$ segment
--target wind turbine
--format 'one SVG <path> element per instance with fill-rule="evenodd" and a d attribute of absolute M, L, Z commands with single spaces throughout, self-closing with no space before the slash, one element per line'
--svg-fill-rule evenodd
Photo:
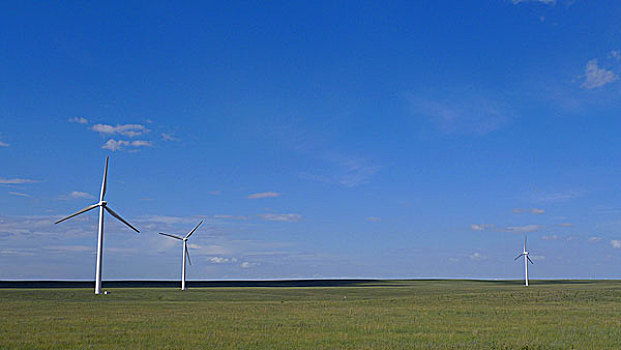
<path fill-rule="evenodd" d="M 526 249 L 527 236 L 525 236 L 525 238 L 523 252 L 514 259 L 515 260 L 519 259 L 520 257 L 524 256 L 525 270 L 525 286 L 529 286 L 528 277 L 528 261 L 532 264 L 534 264 L 532 260 L 530 259 L 528 255 L 529 255 L 528 251 Z"/>
<path fill-rule="evenodd" d="M 186 290 L 186 257 L 191 266 L 191 261 L 189 253 L 187 246 L 187 242 L 188 238 L 192 235 L 203 222 L 203 220 L 201 220 L 186 236 L 182 238 L 182 237 L 170 234 L 162 233 L 160 232 L 159 234 L 174 238 L 183 241 L 182 269 L 181 290 Z"/>
<path fill-rule="evenodd" d="M 95 281 L 95 294 L 101 294 L 102 264 L 103 246 L 104 224 L 104 210 L 106 211 L 133 230 L 139 233 L 140 231 L 125 220 L 118 214 L 111 209 L 104 200 L 105 192 L 106 194 L 107 173 L 109 157 L 106 157 L 106 161 L 101 189 L 99 202 L 89 206 L 54 223 L 57 224 L 98 207 L 99 207 L 98 243 L 97 244 L 96 272 Z"/>

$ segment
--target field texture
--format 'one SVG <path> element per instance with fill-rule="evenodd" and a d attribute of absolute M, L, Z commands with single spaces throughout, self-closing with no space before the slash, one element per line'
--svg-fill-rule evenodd
<path fill-rule="evenodd" d="M 358 349 L 621 349 L 621 281 L 534 281 L 532 287 L 526 288 L 514 282 L 445 281 L 378 281 L 344 287 L 270 288 L 197 288 L 182 292 L 170 288 L 136 289 L 123 288 L 111 289 L 111 295 L 94 296 L 91 289 L 0 289 L 0 348 L 5 349 Z"/>

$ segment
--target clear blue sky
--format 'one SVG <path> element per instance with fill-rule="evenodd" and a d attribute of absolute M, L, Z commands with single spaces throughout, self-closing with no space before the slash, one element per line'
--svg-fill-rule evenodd
<path fill-rule="evenodd" d="M 97 213 L 92 212 L 55 226 L 54 221 L 96 201 L 106 155 L 110 156 L 108 203 L 143 232 L 138 236 L 106 216 L 104 279 L 178 279 L 182 245 L 156 232 L 184 234 L 204 217 L 205 223 L 192 238 L 189 279 L 251 279 L 354 277 L 412 277 L 522 278 L 523 263 L 514 261 L 528 232 L 533 278 L 621 278 L 621 3 L 617 1 L 489 1 L 367 2 L 254 2 L 186 6 L 175 2 L 108 2 L 104 3 L 19 1 L 0 3 L 0 279 L 94 279 Z"/>

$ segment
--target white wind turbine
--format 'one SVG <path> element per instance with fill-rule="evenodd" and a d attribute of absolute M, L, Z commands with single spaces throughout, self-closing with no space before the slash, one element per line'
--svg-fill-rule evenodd
<path fill-rule="evenodd" d="M 167 236 L 183 241 L 182 269 L 181 290 L 186 290 L 186 257 L 191 266 L 191 261 L 187 245 L 187 240 L 197 229 L 203 222 L 203 220 L 201 220 L 186 236 L 182 238 L 182 237 L 174 235 L 159 232 L 159 234 Z"/>
<path fill-rule="evenodd" d="M 515 260 L 519 259 L 522 256 L 524 256 L 525 270 L 525 286 L 529 286 L 528 277 L 528 261 L 529 263 L 534 264 L 532 260 L 528 257 L 529 254 L 526 248 L 527 237 L 525 235 L 525 238 L 523 252 L 514 259 Z"/>
<path fill-rule="evenodd" d="M 95 294 L 101 294 L 102 276 L 102 264 L 103 246 L 104 224 L 104 209 L 110 213 L 113 216 L 128 226 L 133 230 L 139 233 L 140 231 L 130 224 L 119 215 L 107 206 L 107 203 L 104 198 L 106 192 L 107 176 L 109 157 L 106 157 L 106 161 L 101 189 L 99 202 L 89 206 L 54 223 L 57 224 L 83 213 L 99 207 L 99 216 L 98 235 L 97 252 L 95 286 Z"/>

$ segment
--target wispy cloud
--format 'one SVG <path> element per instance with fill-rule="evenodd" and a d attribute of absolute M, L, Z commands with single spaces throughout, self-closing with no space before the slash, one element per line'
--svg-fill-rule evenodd
<path fill-rule="evenodd" d="M 148 130 L 144 125 L 138 124 L 126 124 L 122 125 L 118 124 L 116 126 L 105 124 L 95 124 L 91 129 L 102 134 L 106 134 L 111 135 L 117 134 L 129 137 L 133 137 L 145 134 Z"/>
<path fill-rule="evenodd" d="M 610 242 L 612 247 L 616 249 L 621 249 L 621 240 L 611 240 Z"/>
<path fill-rule="evenodd" d="M 478 252 L 476 252 L 470 255 L 469 256 L 470 259 L 476 261 L 484 260 L 486 258 L 483 255 Z"/>
<path fill-rule="evenodd" d="M 180 141 L 180 139 L 175 137 L 170 134 L 166 133 L 161 133 L 161 136 L 164 141 Z"/>
<path fill-rule="evenodd" d="M 299 214 L 292 213 L 274 214 L 269 213 L 267 214 L 260 214 L 259 216 L 264 220 L 268 221 L 287 222 L 298 222 L 302 220 L 302 216 Z"/>
<path fill-rule="evenodd" d="M 246 220 L 249 218 L 245 216 L 236 215 L 224 214 L 216 214 L 212 216 L 215 219 L 221 219 L 240 220 Z"/>
<path fill-rule="evenodd" d="M 379 169 L 377 166 L 370 164 L 362 158 L 358 157 L 352 157 L 341 154 L 331 153 L 321 157 L 332 165 L 332 170 L 325 173 L 312 173 L 304 172 L 300 174 L 302 178 L 325 183 L 341 185 L 347 187 L 355 187 L 369 183 Z"/>
<path fill-rule="evenodd" d="M 532 2 L 536 2 L 545 4 L 550 5 L 555 5 L 557 1 L 555 0 L 511 0 L 513 4 L 527 3 Z"/>
<path fill-rule="evenodd" d="M 559 236 L 555 235 L 545 235 L 541 236 L 541 239 L 544 240 L 552 241 L 559 240 Z"/>
<path fill-rule="evenodd" d="M 109 139 L 102 147 L 103 149 L 107 149 L 112 151 L 116 151 L 126 149 L 129 147 L 135 150 L 141 147 L 151 147 L 153 142 L 141 140 L 130 141 L 120 140 Z"/>
<path fill-rule="evenodd" d="M 532 199 L 537 202 L 545 202 L 550 203 L 565 202 L 575 198 L 581 197 L 584 193 L 582 191 L 574 190 L 568 190 L 563 192 L 543 193 L 538 193 L 534 195 Z"/>
<path fill-rule="evenodd" d="M 273 198 L 281 196 L 281 193 L 275 192 L 260 192 L 262 193 L 257 193 L 251 194 L 246 197 L 249 199 L 254 199 L 269 198 Z"/>
<path fill-rule="evenodd" d="M 538 231 L 541 227 L 538 225 L 525 225 L 523 226 L 511 226 L 506 228 L 507 232 L 521 233 L 525 233 Z"/>
<path fill-rule="evenodd" d="M 491 224 L 472 224 L 471 226 L 470 224 L 470 229 L 474 231 L 480 231 L 493 230 L 495 227 L 495 225 Z"/>
<path fill-rule="evenodd" d="M 435 99 L 415 96 L 410 98 L 412 110 L 415 116 L 425 118 L 431 121 L 435 127 L 445 134 L 459 134 L 476 135 L 480 136 L 488 134 L 504 127 L 513 119 L 511 109 L 504 103 L 492 98 L 486 96 L 482 93 L 477 95 L 467 92 L 449 94 Z"/>
<path fill-rule="evenodd" d="M 371 216 L 373 217 L 368 217 L 364 220 L 371 222 L 379 222 L 383 220 L 379 217 L 375 217 Z"/>
<path fill-rule="evenodd" d="M 89 121 L 86 118 L 82 117 L 75 117 L 68 119 L 68 122 L 80 124 L 88 124 Z"/>
<path fill-rule="evenodd" d="M 531 225 L 517 226 L 501 227 L 491 224 L 470 224 L 470 229 L 474 231 L 489 231 L 502 232 L 521 233 L 525 233 L 538 231 L 541 227 L 538 225 Z"/>
<path fill-rule="evenodd" d="M 588 89 L 592 89 L 600 87 L 615 81 L 619 78 L 614 72 L 598 67 L 598 59 L 593 59 L 587 62 L 585 70 L 585 81 L 581 85 L 582 88 Z"/>
<path fill-rule="evenodd" d="M 535 208 L 525 209 L 519 208 L 515 208 L 517 209 L 513 209 L 512 212 L 517 214 L 524 213 L 528 213 L 536 215 L 542 214 L 546 213 L 544 209 Z"/>
<path fill-rule="evenodd" d="M 8 178 L 0 177 L 0 184 L 25 184 L 36 183 L 41 182 L 38 180 L 27 179 L 19 178 Z"/>
<path fill-rule="evenodd" d="M 79 191 L 72 191 L 71 193 L 64 195 L 59 196 L 58 199 L 61 200 L 82 199 L 93 199 L 96 197 L 88 193 Z"/>
<path fill-rule="evenodd" d="M 601 237 L 594 236 L 587 239 L 589 240 L 586 240 L 590 243 L 596 243 L 601 241 L 604 239 Z"/>
<path fill-rule="evenodd" d="M 558 223 L 557 226 L 562 227 L 573 227 L 574 225 L 573 223 L 565 222 L 561 223 Z"/>
<path fill-rule="evenodd" d="M 9 147 L 10 145 L 10 144 L 0 141 L 0 147 Z"/>
<path fill-rule="evenodd" d="M 7 192 L 11 195 L 23 197 L 31 197 L 31 195 L 25 193 L 17 192 Z"/>

